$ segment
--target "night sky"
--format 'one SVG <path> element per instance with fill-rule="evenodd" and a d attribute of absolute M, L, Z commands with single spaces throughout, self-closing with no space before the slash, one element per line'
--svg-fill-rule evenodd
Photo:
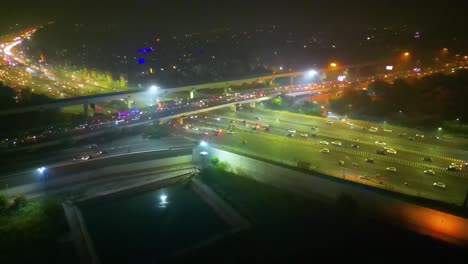
<path fill-rule="evenodd" d="M 141 28 L 159 28 L 176 31 L 185 31 L 209 29 L 228 26 L 233 27 L 246 28 L 261 24 L 293 27 L 298 30 L 322 28 L 332 30 L 364 25 L 388 25 L 394 23 L 444 30 L 464 32 L 464 17 L 466 10 L 462 1 L 433 1 L 429 0 L 423 1 L 418 0 L 414 1 L 387 0 L 373 1 L 368 0 L 350 1 L 321 0 L 297 1 L 292 0 L 276 1 L 163 1 L 140 0 L 129 1 L 49 0 L 21 0 L 2 3 L 0 19 L 0 30 L 16 23 L 25 24 L 34 24 L 52 20 L 59 22 L 63 21 L 73 23 L 115 23 L 124 28 L 132 29 Z"/>

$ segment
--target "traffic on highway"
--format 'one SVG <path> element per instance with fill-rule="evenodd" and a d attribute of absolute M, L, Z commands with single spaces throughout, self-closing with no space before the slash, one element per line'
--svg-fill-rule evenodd
<path fill-rule="evenodd" d="M 426 136 L 422 138 L 421 132 L 401 127 L 383 126 L 374 123 L 351 120 L 329 119 L 269 110 L 261 106 L 254 109 L 241 109 L 236 111 L 222 110 L 202 116 L 192 116 L 184 120 L 184 125 L 179 127 L 181 131 L 197 140 L 204 140 L 220 148 L 285 164 L 385 189 L 455 204 L 463 204 L 468 186 L 468 151 L 465 150 L 467 142 L 452 142 L 448 139 Z"/>

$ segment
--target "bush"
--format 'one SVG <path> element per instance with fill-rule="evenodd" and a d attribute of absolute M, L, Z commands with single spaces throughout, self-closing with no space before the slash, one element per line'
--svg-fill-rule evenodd
<path fill-rule="evenodd" d="M 1 195 L 0 196 L 0 214 L 5 212 L 8 208 L 9 207 L 9 203 L 8 199 L 5 196 Z"/>
<path fill-rule="evenodd" d="M 27 204 L 27 200 L 25 196 L 22 195 L 17 197 L 13 200 L 13 202 L 10 207 L 10 210 L 15 211 L 21 208 L 26 206 Z"/>
<path fill-rule="evenodd" d="M 217 165 L 217 167 L 218 169 L 226 171 L 228 169 L 229 165 L 228 163 L 224 162 L 219 162 Z"/>
<path fill-rule="evenodd" d="M 217 157 L 212 157 L 210 161 L 210 162 L 213 166 L 217 167 L 217 166 L 219 162 L 219 158 Z"/>

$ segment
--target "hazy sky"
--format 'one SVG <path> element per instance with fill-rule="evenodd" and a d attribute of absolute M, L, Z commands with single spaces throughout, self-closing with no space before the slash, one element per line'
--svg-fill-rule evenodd
<path fill-rule="evenodd" d="M 358 24 L 375 24 L 406 23 L 424 27 L 437 26 L 451 30 L 464 30 L 464 21 L 465 9 L 462 1 L 443 0 L 435 1 L 367 0 L 344 0 L 340 1 L 332 0 L 320 0 L 298 1 L 292 0 L 248 1 L 242 0 L 220 1 L 183 1 L 169 0 L 163 1 L 141 0 L 128 1 L 70 0 L 23 0 L 19 1 L 9 1 L 1 4 L 0 29 L 16 23 L 31 24 L 39 23 L 49 20 L 85 23 L 97 22 L 102 23 L 113 22 L 132 27 L 158 27 L 185 31 L 195 29 L 211 28 L 228 25 L 233 26 L 249 27 L 260 23 L 269 24 L 287 25 L 298 29 L 323 26 L 328 28 L 337 29 Z"/>

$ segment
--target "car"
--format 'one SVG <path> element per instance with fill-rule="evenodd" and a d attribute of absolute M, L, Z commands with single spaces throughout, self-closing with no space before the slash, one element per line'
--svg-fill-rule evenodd
<path fill-rule="evenodd" d="M 231 130 L 227 130 L 226 133 L 229 134 L 233 134 L 235 133 Z"/>
<path fill-rule="evenodd" d="M 460 171 L 463 169 L 459 166 L 450 165 L 447 169 L 447 170 L 452 171 Z"/>
<path fill-rule="evenodd" d="M 247 124 L 247 122 L 248 121 L 244 120 L 240 123 L 245 124 Z"/>
<path fill-rule="evenodd" d="M 200 129 L 197 127 L 192 127 L 192 130 L 197 131 Z"/>
<path fill-rule="evenodd" d="M 411 141 L 414 141 L 414 138 L 412 137 L 407 138 Z"/>
<path fill-rule="evenodd" d="M 343 166 L 344 165 L 344 161 L 343 160 L 339 160 L 338 163 L 339 165 Z"/>
<path fill-rule="evenodd" d="M 374 163 L 374 159 L 370 158 L 366 158 L 366 162 L 369 163 Z"/>
<path fill-rule="evenodd" d="M 394 167 L 387 167 L 386 170 L 391 172 L 395 172 L 398 170 Z"/>
<path fill-rule="evenodd" d="M 316 126 L 312 126 L 311 129 L 314 130 L 318 130 L 318 127 Z"/>
<path fill-rule="evenodd" d="M 435 172 L 432 170 L 424 170 L 424 174 L 433 175 L 435 175 Z"/>
<path fill-rule="evenodd" d="M 391 154 L 395 154 L 396 156 L 397 152 L 395 149 L 391 148 L 392 149 L 387 149 L 387 153 Z"/>
<path fill-rule="evenodd" d="M 390 129 L 385 129 L 382 131 L 390 133 L 394 131 Z"/>
<path fill-rule="evenodd" d="M 446 187 L 445 183 L 441 182 L 434 182 L 433 185 L 435 187 L 445 189 Z"/>
<path fill-rule="evenodd" d="M 331 151 L 329 149 L 325 148 L 324 148 L 320 151 L 323 153 L 328 153 Z"/>
<path fill-rule="evenodd" d="M 354 148 L 359 149 L 360 146 L 357 144 L 352 144 L 351 147 Z"/>
<path fill-rule="evenodd" d="M 306 133 L 301 133 L 300 136 L 306 138 L 310 136 Z"/>
<path fill-rule="evenodd" d="M 325 141 L 321 141 L 318 143 L 325 145 L 329 145 L 329 142 Z"/>
<path fill-rule="evenodd" d="M 422 134 L 416 134 L 415 136 L 417 137 L 424 138 L 424 135 Z"/>
<path fill-rule="evenodd" d="M 366 176 L 359 176 L 360 179 L 366 180 L 370 180 L 370 178 Z"/>
<path fill-rule="evenodd" d="M 370 127 L 368 131 L 371 132 L 376 132 L 379 130 L 377 128 L 373 127 L 371 127 L 371 129 Z"/>
<path fill-rule="evenodd" d="M 296 130 L 292 129 L 288 129 L 288 132 L 291 133 L 296 133 Z"/>
<path fill-rule="evenodd" d="M 381 141 L 375 141 L 375 144 L 380 145 L 386 146 L 385 145 L 387 144 L 385 142 Z"/>
<path fill-rule="evenodd" d="M 236 123 L 235 122 L 235 120 L 230 120 L 229 122 L 232 124 Z"/>
<path fill-rule="evenodd" d="M 400 133 L 399 135 L 400 137 L 404 137 L 407 136 L 407 133 Z"/>
<path fill-rule="evenodd" d="M 377 150 L 376 153 L 382 155 L 387 155 L 387 150 Z"/>
<path fill-rule="evenodd" d="M 287 137 L 294 137 L 295 133 L 289 133 L 288 132 Z"/>
<path fill-rule="evenodd" d="M 92 144 L 88 146 L 89 149 L 93 149 L 98 148 L 98 145 L 96 144 Z"/>
<path fill-rule="evenodd" d="M 333 125 L 335 123 L 332 121 L 327 121 L 326 123 L 330 125 Z"/>
<path fill-rule="evenodd" d="M 331 142 L 334 146 L 335 145 L 341 146 L 343 144 L 339 141 L 333 141 Z"/>
<path fill-rule="evenodd" d="M 432 162 L 434 160 L 430 157 L 425 157 L 424 156 L 423 161 L 429 162 Z"/>
<path fill-rule="evenodd" d="M 354 166 L 358 166 L 358 163 L 357 162 L 353 162 L 352 165 Z"/>
<path fill-rule="evenodd" d="M 256 120 L 260 120 L 261 118 L 257 116 L 255 118 Z"/>

